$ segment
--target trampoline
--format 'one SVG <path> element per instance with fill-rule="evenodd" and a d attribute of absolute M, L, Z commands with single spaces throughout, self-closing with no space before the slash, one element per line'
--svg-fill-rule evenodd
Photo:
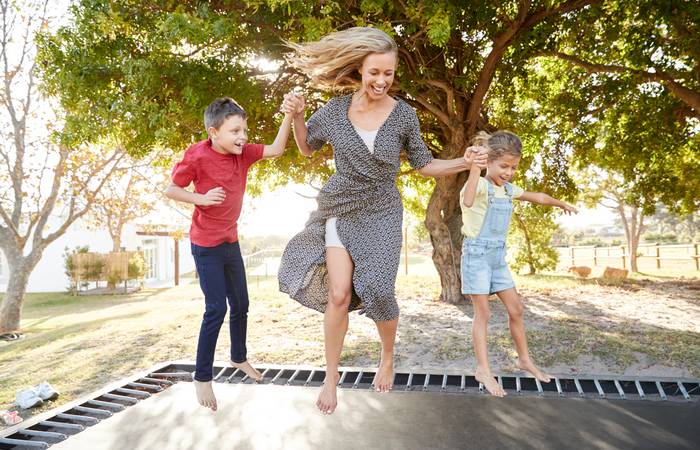
<path fill-rule="evenodd" d="M 166 362 L 0 432 L 0 449 L 150 449 L 307 449 L 322 448 L 345 449 L 526 449 L 533 448 L 572 449 L 697 449 L 700 445 L 700 379 L 665 379 L 591 376 L 559 377 L 547 385 L 528 377 L 502 375 L 497 378 L 509 395 L 503 399 L 488 396 L 471 374 L 397 372 L 393 392 L 384 395 L 372 391 L 374 369 L 342 368 L 338 392 L 339 406 L 334 415 L 324 416 L 315 409 L 316 396 L 325 374 L 322 369 L 291 366 L 258 366 L 265 379 L 256 384 L 237 369 L 216 365 L 215 390 L 220 407 L 215 413 L 197 405 L 191 380 L 193 362 Z"/>

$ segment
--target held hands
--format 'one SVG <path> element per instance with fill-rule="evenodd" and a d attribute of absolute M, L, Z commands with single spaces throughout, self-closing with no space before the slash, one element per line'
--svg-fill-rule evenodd
<path fill-rule="evenodd" d="M 464 157 L 466 163 L 469 168 L 473 168 L 484 169 L 487 167 L 488 149 L 484 147 L 480 146 L 470 146 L 465 150 Z"/>
<path fill-rule="evenodd" d="M 305 100 L 304 96 L 300 93 L 292 91 L 284 95 L 284 98 L 281 110 L 284 114 L 290 114 L 295 115 L 303 113 L 305 106 Z"/>
<path fill-rule="evenodd" d="M 225 199 L 226 195 L 224 189 L 221 187 L 217 187 L 210 190 L 205 194 L 201 195 L 201 200 L 196 205 L 203 206 L 209 206 L 221 204 Z"/>

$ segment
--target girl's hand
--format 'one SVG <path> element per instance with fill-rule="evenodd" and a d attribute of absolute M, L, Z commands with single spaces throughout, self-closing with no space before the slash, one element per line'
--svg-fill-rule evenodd
<path fill-rule="evenodd" d="M 569 215 L 573 214 L 578 213 L 578 209 L 575 207 L 566 203 L 564 203 L 559 207 L 564 210 L 565 214 Z"/>
<path fill-rule="evenodd" d="M 291 92 L 284 95 L 284 99 L 282 107 L 282 111 L 286 114 L 299 114 L 303 113 L 305 105 L 305 100 L 303 95 L 299 93 Z"/>

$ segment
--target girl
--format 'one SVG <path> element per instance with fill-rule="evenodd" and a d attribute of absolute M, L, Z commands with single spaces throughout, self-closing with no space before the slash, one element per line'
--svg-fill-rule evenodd
<path fill-rule="evenodd" d="M 513 209 L 512 200 L 517 199 L 561 208 L 567 213 L 578 212 L 575 207 L 542 193 L 528 192 L 510 183 L 516 170 L 521 157 L 521 141 L 515 134 L 505 131 L 499 131 L 491 135 L 481 132 L 475 140 L 475 145 L 487 147 L 488 155 L 486 164 L 474 161 L 467 181 L 460 194 L 463 219 L 462 232 L 464 236 L 461 262 L 462 294 L 470 296 L 474 305 L 474 316 L 472 333 L 477 363 L 475 377 L 493 395 L 501 397 L 507 394 L 496 381 L 489 368 L 487 352 L 487 325 L 490 315 L 488 300 L 490 294 L 496 294 L 505 305 L 509 318 L 509 327 L 518 355 L 518 368 L 529 372 L 542 382 L 550 382 L 550 377 L 535 366 L 529 356 L 523 319 L 523 307 L 505 260 L 507 231 Z M 480 177 L 480 171 L 487 168 L 486 177 Z"/>
<path fill-rule="evenodd" d="M 301 153 L 307 157 L 329 142 L 333 147 L 336 170 L 318 196 L 318 208 L 310 217 L 304 230 L 290 241 L 283 255 L 279 272 L 280 289 L 305 306 L 324 313 L 324 333 L 326 377 L 316 404 L 322 413 L 331 414 L 337 406 L 336 385 L 339 379 L 338 368 L 350 311 L 359 309 L 376 323 L 382 347 L 380 364 L 374 380 L 376 391 L 383 392 L 391 390 L 393 382 L 393 350 L 398 322 L 399 310 L 395 297 L 395 285 L 402 242 L 402 203 L 396 184 L 402 149 L 413 168 L 425 176 L 444 176 L 467 170 L 474 158 L 485 164 L 486 154 L 478 156 L 469 151 L 463 159 L 435 160 L 421 137 L 417 114 L 407 102 L 389 95 L 397 65 L 397 47 L 393 39 L 381 30 L 365 27 L 357 27 L 329 34 L 318 41 L 299 45 L 290 43 L 295 52 L 290 61 L 295 68 L 310 77 L 313 87 L 329 91 L 350 91 L 349 94 L 333 98 L 304 122 L 302 96 L 291 94 L 285 95 L 285 112 L 294 111 L 294 137 Z"/>

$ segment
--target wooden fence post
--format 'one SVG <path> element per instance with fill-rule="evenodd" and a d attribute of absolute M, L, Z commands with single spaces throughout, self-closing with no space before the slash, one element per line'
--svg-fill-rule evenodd
<path fill-rule="evenodd" d="M 597 247 L 594 247 L 593 250 L 593 265 L 596 266 L 597 266 Z"/>
<path fill-rule="evenodd" d="M 700 271 L 700 259 L 698 258 L 699 254 L 699 252 L 698 254 L 699 244 L 695 242 L 694 246 L 695 258 L 694 256 L 695 261 L 696 271 Z"/>
<path fill-rule="evenodd" d="M 574 246 L 570 247 L 571 266 L 575 266 L 576 265 L 575 263 L 574 250 Z"/>
<path fill-rule="evenodd" d="M 658 242 L 654 245 L 656 245 L 656 263 L 657 269 L 660 269 L 661 267 L 660 247 L 660 246 Z"/>
<path fill-rule="evenodd" d="M 626 267 L 626 261 L 625 246 L 623 245 L 620 247 L 622 252 L 621 258 L 622 256 L 622 268 L 625 269 Z"/>

